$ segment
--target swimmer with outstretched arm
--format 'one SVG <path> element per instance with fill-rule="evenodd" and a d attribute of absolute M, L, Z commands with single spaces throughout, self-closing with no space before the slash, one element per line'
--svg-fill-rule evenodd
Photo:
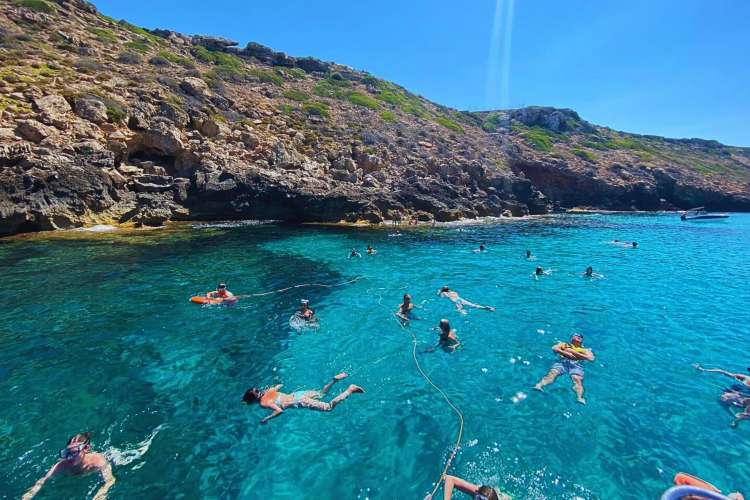
<path fill-rule="evenodd" d="M 319 411 L 330 412 L 341 402 L 354 393 L 365 393 L 362 388 L 353 384 L 329 402 L 320 401 L 336 382 L 347 377 L 348 373 L 342 372 L 333 377 L 333 379 L 320 390 L 306 390 L 296 391 L 290 394 L 280 392 L 281 384 L 262 390 L 254 387 L 247 390 L 244 395 L 242 401 L 248 405 L 255 403 L 273 412 L 261 420 L 262 425 L 283 413 L 285 409 L 300 407 Z"/>
<path fill-rule="evenodd" d="M 460 297 L 457 292 L 453 291 L 447 286 L 443 286 L 438 292 L 438 296 L 447 298 L 453 302 L 457 310 L 462 314 L 466 314 L 464 306 L 473 308 L 486 310 L 492 312 L 496 311 L 494 307 L 475 304 Z"/>
<path fill-rule="evenodd" d="M 105 482 L 94 495 L 93 500 L 105 500 L 110 489 L 114 484 L 116 480 L 112 472 L 111 466 L 105 457 L 100 453 L 91 452 L 90 435 L 87 431 L 86 433 L 77 434 L 69 439 L 65 448 L 61 450 L 60 455 L 61 459 L 47 472 L 45 476 L 38 480 L 33 487 L 22 496 L 22 500 L 30 500 L 38 493 L 49 479 L 58 476 L 79 476 L 98 471 Z"/>
<path fill-rule="evenodd" d="M 451 500 L 455 489 L 470 496 L 475 500 L 500 500 L 500 497 L 495 489 L 486 485 L 476 485 L 456 476 L 449 475 L 445 475 L 444 480 L 444 491 L 443 500 Z M 432 496 L 428 495 L 424 500 L 432 500 Z M 508 498 L 505 494 L 502 498 Z"/>
<path fill-rule="evenodd" d="M 750 376 L 739 373 L 735 373 L 720 369 L 713 368 L 707 369 L 696 363 L 693 366 L 700 371 L 711 373 L 718 373 L 733 379 L 741 383 L 741 387 L 736 385 L 731 388 L 726 389 L 724 393 L 720 396 L 720 401 L 727 406 L 733 406 L 743 408 L 742 412 L 735 414 L 729 410 L 734 415 L 734 420 L 730 425 L 735 428 L 741 420 L 746 420 L 750 419 L 750 397 L 748 393 L 750 390 Z M 750 366 L 747 370 L 750 371 Z"/>
<path fill-rule="evenodd" d="M 696 363 L 693 366 L 700 371 L 705 372 L 714 373 L 718 373 L 734 379 L 740 382 L 746 387 L 750 389 L 750 376 L 744 374 L 738 373 L 734 373 L 720 369 L 714 368 L 703 368 L 700 364 Z M 748 371 L 750 371 L 750 367 L 748 367 Z"/>
<path fill-rule="evenodd" d="M 539 276 L 547 276 L 551 274 L 553 270 L 544 270 L 541 266 L 537 266 L 534 273 L 532 274 L 534 278 L 538 280 Z"/>

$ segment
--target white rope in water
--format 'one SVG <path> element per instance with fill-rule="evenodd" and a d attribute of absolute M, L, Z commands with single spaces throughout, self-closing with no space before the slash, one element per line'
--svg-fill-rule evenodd
<path fill-rule="evenodd" d="M 348 285 L 356 282 L 362 279 L 364 276 L 358 276 L 350 280 L 336 284 L 328 284 L 308 283 L 295 285 L 279 289 L 266 292 L 239 295 L 235 296 L 237 299 L 241 298 L 258 297 L 270 295 L 278 293 L 282 293 L 292 289 L 311 287 L 317 287 L 330 288 Z"/>

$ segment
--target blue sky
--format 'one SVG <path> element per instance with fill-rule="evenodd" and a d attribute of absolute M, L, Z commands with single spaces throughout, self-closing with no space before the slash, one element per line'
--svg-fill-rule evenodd
<path fill-rule="evenodd" d="M 750 38 L 746 20 L 750 19 L 750 2 L 743 0 L 639 0 L 617 1 L 575 0 L 499 0 L 502 5 L 500 23 L 495 23 L 497 0 L 469 0 L 464 2 L 441 0 L 381 0 L 374 2 L 355 0 L 212 0 L 97 0 L 96 5 L 105 14 L 149 28 L 163 27 L 186 33 L 223 35 L 244 44 L 252 40 L 296 56 L 310 55 L 368 71 L 377 76 L 395 82 L 438 103 L 461 109 L 480 110 L 506 106 L 545 105 L 571 108 L 591 122 L 625 131 L 677 137 L 700 137 L 750 147 Z M 513 3 L 512 31 L 506 14 Z"/>

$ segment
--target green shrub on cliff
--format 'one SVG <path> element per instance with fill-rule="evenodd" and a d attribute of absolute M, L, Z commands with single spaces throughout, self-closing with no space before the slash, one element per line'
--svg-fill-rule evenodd
<path fill-rule="evenodd" d="M 329 77 L 318 82 L 313 89 L 313 93 L 321 97 L 338 98 L 342 98 L 346 96 L 351 84 L 345 80 L 336 79 Z"/>
<path fill-rule="evenodd" d="M 304 112 L 308 115 L 327 117 L 329 114 L 329 110 L 328 106 L 324 103 L 320 102 L 313 102 L 309 103 L 305 103 L 302 108 L 303 112 Z"/>
<path fill-rule="evenodd" d="M 595 156 L 592 152 L 582 149 L 578 148 L 573 148 L 571 151 L 574 155 L 579 157 L 587 161 L 595 161 L 596 157 Z"/>
<path fill-rule="evenodd" d="M 113 30 L 107 28 L 103 28 L 89 27 L 88 31 L 93 35 L 100 41 L 104 43 L 111 44 L 115 43 L 119 40 L 116 34 Z"/>
<path fill-rule="evenodd" d="M 118 106 L 107 106 L 107 117 L 111 123 L 117 123 L 123 121 L 127 117 L 127 113 L 123 109 Z"/>
<path fill-rule="evenodd" d="M 552 150 L 555 137 L 554 134 L 540 127 L 532 127 L 521 133 L 524 138 L 534 149 L 545 152 L 548 152 Z"/>
<path fill-rule="evenodd" d="M 373 98 L 358 92 L 351 92 L 347 95 L 347 99 L 353 104 L 375 110 L 380 107 L 379 103 Z"/>
<path fill-rule="evenodd" d="M 270 71 L 261 69 L 254 68 L 250 69 L 248 73 L 256 78 L 261 82 L 266 83 L 270 83 L 277 86 L 283 86 L 283 78 L 275 72 Z"/>
<path fill-rule="evenodd" d="M 143 54 L 149 51 L 150 46 L 147 42 L 143 41 L 130 41 L 125 44 L 125 47 L 130 50 L 138 52 Z"/>
<path fill-rule="evenodd" d="M 434 119 L 437 123 L 450 130 L 457 133 L 463 133 L 464 129 L 460 125 L 454 121 L 448 118 L 444 117 L 438 117 Z"/>
<path fill-rule="evenodd" d="M 391 111 L 383 111 L 380 115 L 381 119 L 382 119 L 387 122 L 395 122 L 396 120 L 396 114 Z"/>
<path fill-rule="evenodd" d="M 284 92 L 284 97 L 298 102 L 302 102 L 306 101 L 310 99 L 310 95 L 304 92 L 294 89 L 289 89 Z"/>
<path fill-rule="evenodd" d="M 195 65 L 191 59 L 184 57 L 173 52 L 168 50 L 162 50 L 157 53 L 157 56 L 161 57 L 174 64 L 179 65 L 188 69 L 192 69 L 195 68 Z"/>
<path fill-rule="evenodd" d="M 53 14 L 56 12 L 56 8 L 51 4 L 44 0 L 14 0 L 14 4 L 18 6 L 27 8 L 34 11 L 49 14 Z"/>

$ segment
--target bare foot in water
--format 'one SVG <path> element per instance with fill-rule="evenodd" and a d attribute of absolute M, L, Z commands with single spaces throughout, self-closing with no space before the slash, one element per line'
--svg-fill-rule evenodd
<path fill-rule="evenodd" d="M 351 384 L 348 389 L 349 392 L 352 393 L 363 393 L 365 392 L 361 387 L 357 386 L 358 385 Z"/>
<path fill-rule="evenodd" d="M 346 372 L 342 372 L 334 376 L 334 380 L 341 380 L 349 376 L 348 375 Z"/>
<path fill-rule="evenodd" d="M 542 386 L 540 385 L 542 384 L 536 384 L 534 387 L 535 390 L 542 392 L 544 391 Z"/>
<path fill-rule="evenodd" d="M 486 309 L 487 310 L 491 312 L 495 312 L 495 308 L 490 306 L 487 306 Z"/>
<path fill-rule="evenodd" d="M 583 397 L 579 397 L 578 399 L 577 397 L 577 401 L 582 404 L 585 405 L 587 404 L 585 399 Z"/>

